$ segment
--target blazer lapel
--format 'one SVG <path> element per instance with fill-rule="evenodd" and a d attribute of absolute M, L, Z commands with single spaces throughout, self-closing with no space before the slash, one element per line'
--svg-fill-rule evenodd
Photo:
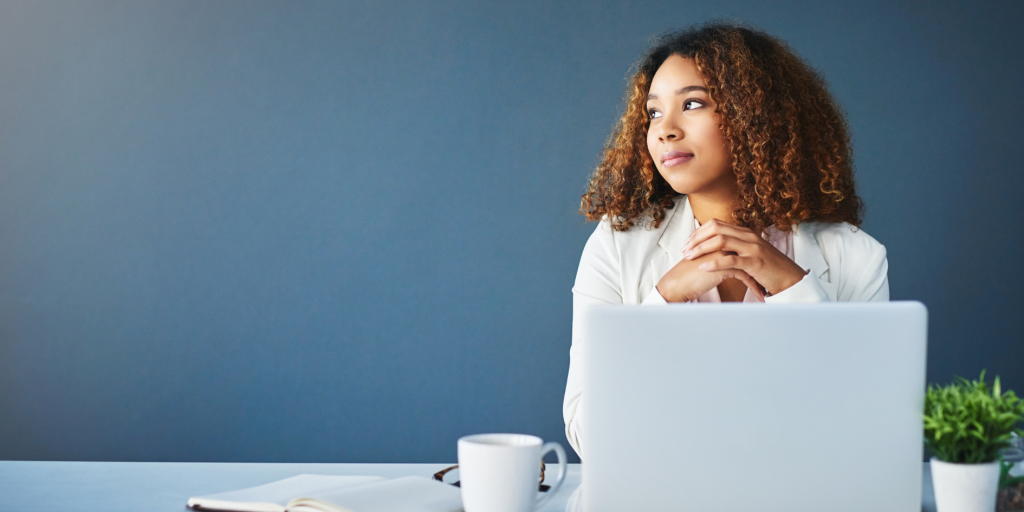
<path fill-rule="evenodd" d="M 795 226 L 793 232 L 794 261 L 803 269 L 810 270 L 818 280 L 820 284 L 833 303 L 837 300 L 837 287 L 829 281 L 829 267 L 822 255 L 821 249 L 815 237 L 814 223 L 808 223 Z"/>
<path fill-rule="evenodd" d="M 682 259 L 682 247 L 694 230 L 694 217 L 686 196 L 682 196 L 673 209 L 668 212 L 669 217 L 665 222 L 665 227 L 657 245 L 662 249 L 661 253 L 654 256 L 651 261 L 651 266 L 654 284 L 658 282 L 664 275 Z"/>

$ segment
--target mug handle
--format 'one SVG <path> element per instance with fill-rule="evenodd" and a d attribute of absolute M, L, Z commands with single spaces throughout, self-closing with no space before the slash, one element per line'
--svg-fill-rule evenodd
<path fill-rule="evenodd" d="M 539 493 L 535 508 L 539 508 L 545 503 L 550 500 L 559 489 L 563 482 L 566 475 L 566 471 L 567 467 L 566 462 L 566 454 L 562 446 L 556 442 L 548 442 L 542 446 L 541 461 L 548 452 L 553 451 L 556 453 L 558 461 L 558 474 L 555 480 L 551 485 L 549 490 L 545 493 Z"/>

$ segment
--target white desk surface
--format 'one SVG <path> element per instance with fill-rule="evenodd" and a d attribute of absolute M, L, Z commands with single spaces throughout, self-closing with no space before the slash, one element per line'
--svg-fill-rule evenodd
<path fill-rule="evenodd" d="M 246 488 L 304 473 L 343 475 L 374 475 L 392 478 L 413 475 L 428 476 L 455 463 L 421 464 L 346 464 L 116 462 L 0 461 L 0 510 L 32 512 L 67 511 L 97 512 L 186 511 L 185 504 L 189 497 Z M 580 483 L 580 464 L 570 464 L 564 486 L 541 512 L 563 512 L 570 497 Z M 925 464 L 922 511 L 935 511 L 929 467 Z"/>

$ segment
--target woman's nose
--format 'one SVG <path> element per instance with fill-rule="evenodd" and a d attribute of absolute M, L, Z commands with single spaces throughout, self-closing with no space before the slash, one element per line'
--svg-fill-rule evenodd
<path fill-rule="evenodd" d="M 683 131 L 673 119 L 663 119 L 659 127 L 659 134 L 658 132 L 659 141 L 664 142 L 680 139 L 683 137 Z"/>

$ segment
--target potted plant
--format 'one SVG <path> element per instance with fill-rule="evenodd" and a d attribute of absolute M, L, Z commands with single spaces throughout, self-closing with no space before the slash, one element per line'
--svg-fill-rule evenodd
<path fill-rule="evenodd" d="M 1002 392 L 998 376 L 990 388 L 984 380 L 984 370 L 977 381 L 971 381 L 958 377 L 953 384 L 943 387 L 929 386 L 925 398 L 924 427 L 925 441 L 933 455 L 930 464 L 938 512 L 994 512 L 1000 476 L 1000 450 L 1009 447 L 1012 434 L 1021 431 L 1016 427 L 1024 417 L 1024 404 L 1012 391 Z"/>

